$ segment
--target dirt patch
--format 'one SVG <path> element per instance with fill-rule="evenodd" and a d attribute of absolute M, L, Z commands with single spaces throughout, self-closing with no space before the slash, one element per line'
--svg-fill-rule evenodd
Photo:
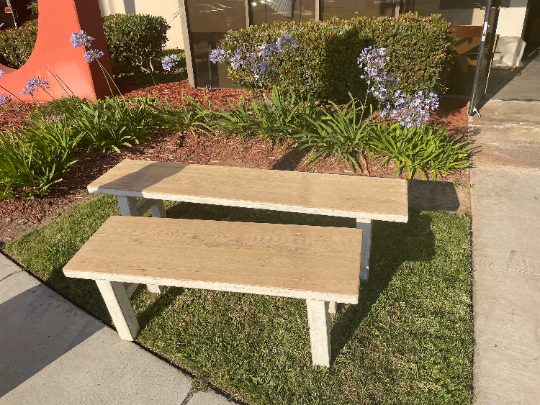
<path fill-rule="evenodd" d="M 146 142 L 131 148 L 121 148 L 121 153 L 79 150 L 75 157 L 78 161 L 58 185 L 66 189 L 56 191 L 47 197 L 24 201 L 0 200 L 0 249 L 5 242 L 15 238 L 36 226 L 56 218 L 72 206 L 88 200 L 91 196 L 86 192 L 86 186 L 125 158 L 166 162 L 176 162 L 284 170 L 309 171 L 302 164 L 307 151 L 297 153 L 287 149 L 285 144 L 278 146 L 255 142 L 241 149 L 242 142 L 235 138 L 225 138 L 220 134 L 196 136 L 188 132 L 182 133 L 159 132 Z M 438 179 L 437 183 L 422 180 L 418 172 L 410 188 L 410 205 L 423 208 L 457 212 L 470 212 L 468 185 L 470 181 L 469 168 Z M 135 90 L 125 95 L 131 97 L 153 94 L 168 99 L 169 103 L 180 102 L 182 94 L 201 100 L 210 99 L 216 105 L 226 105 L 229 100 L 233 102 L 243 96 L 254 97 L 245 91 L 190 89 L 186 82 L 162 84 Z M 449 127 L 448 135 L 456 139 L 467 139 L 468 122 L 466 101 L 457 99 L 442 98 L 440 109 L 433 116 L 436 121 Z M 352 172 L 343 162 L 330 158 L 322 160 L 311 168 L 309 172 L 317 172 L 397 178 L 395 166 L 391 163 L 386 167 L 381 165 L 383 159 L 371 157 L 368 161 L 368 171 L 363 173 Z M 0 115 L 0 122 L 16 125 L 26 117 L 31 106 L 25 108 L 6 110 Z M 406 178 L 406 172 L 399 177 Z"/>

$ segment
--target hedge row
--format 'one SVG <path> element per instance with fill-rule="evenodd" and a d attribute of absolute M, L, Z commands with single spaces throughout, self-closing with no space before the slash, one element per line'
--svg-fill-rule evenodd
<path fill-rule="evenodd" d="M 170 27 L 164 18 L 149 15 L 135 14 L 117 14 L 102 18 L 105 36 L 114 74 L 136 70 L 139 70 L 139 66 L 148 67 L 150 59 L 159 56 L 163 47 L 167 41 L 167 32 Z M 25 64 L 32 53 L 37 36 L 38 20 L 34 20 L 26 23 L 19 28 L 0 31 L 0 63 L 13 68 L 18 68 Z"/>
<path fill-rule="evenodd" d="M 275 67 L 274 80 L 262 87 L 276 86 L 286 89 L 291 88 L 300 94 L 311 94 L 317 97 L 335 100 L 347 98 L 349 92 L 358 97 L 362 97 L 367 87 L 365 81 L 359 77 L 361 73 L 356 60 L 365 47 L 372 45 L 386 48 L 390 59 L 386 69 L 400 77 L 402 90 L 409 93 L 429 89 L 441 95 L 446 90 L 445 85 L 453 60 L 452 33 L 447 22 L 439 14 L 423 18 L 417 14 L 408 13 L 397 18 L 381 17 L 374 18 L 360 17 L 349 20 L 333 19 L 321 22 L 312 21 L 300 23 L 290 22 L 267 25 L 254 26 L 238 31 L 230 31 L 222 41 L 221 46 L 232 55 L 237 51 L 247 54 L 255 52 L 260 45 L 274 42 L 285 32 L 293 35 L 299 46 L 284 53 Z M 243 65 L 236 69 L 229 68 L 229 74 L 235 82 L 249 89 L 261 88 L 261 84 L 254 77 L 248 66 Z"/>

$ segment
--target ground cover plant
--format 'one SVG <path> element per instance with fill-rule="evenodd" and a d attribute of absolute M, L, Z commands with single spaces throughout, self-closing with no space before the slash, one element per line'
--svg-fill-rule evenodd
<path fill-rule="evenodd" d="M 194 373 L 202 383 L 208 381 L 253 404 L 378 404 L 471 403 L 472 363 L 472 321 L 469 217 L 411 210 L 408 224 L 380 222 L 374 224 L 369 283 L 362 283 L 359 305 L 339 305 L 337 314 L 332 317 L 332 366 L 329 370 L 312 367 L 305 302 L 293 299 L 190 289 L 168 288 L 159 296 L 149 294 L 142 285 L 131 298 L 142 329 L 138 339 L 141 344 Z M 118 215 L 117 203 L 113 197 L 104 196 L 77 207 L 48 225 L 40 227 L 7 245 L 6 251 L 42 280 L 87 311 L 110 324 L 106 309 L 94 282 L 65 278 L 60 269 L 110 215 Z M 351 219 L 181 203 L 167 203 L 168 217 L 355 227 Z"/>

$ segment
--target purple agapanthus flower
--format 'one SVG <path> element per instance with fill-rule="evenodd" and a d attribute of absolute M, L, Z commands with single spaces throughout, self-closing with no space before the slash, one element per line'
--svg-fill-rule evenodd
<path fill-rule="evenodd" d="M 0 105 L 2 105 L 6 103 L 11 100 L 12 96 L 13 95 L 2 93 L 4 94 L 0 94 Z"/>
<path fill-rule="evenodd" d="M 408 128 L 421 126 L 429 120 L 430 111 L 435 110 L 439 105 L 438 97 L 435 93 L 426 91 L 420 91 L 413 95 L 405 94 L 398 88 L 399 84 L 399 78 L 387 72 L 385 66 L 389 59 L 384 48 L 375 48 L 370 46 L 364 49 L 357 60 L 359 67 L 363 69 L 364 73 L 361 78 L 365 79 L 368 85 L 368 93 L 378 99 L 381 104 L 381 117 L 387 117 L 388 116 L 398 121 L 400 125 Z"/>
<path fill-rule="evenodd" d="M 242 54 L 240 51 L 236 51 L 233 57 L 230 58 L 230 62 L 231 68 L 235 70 L 239 68 L 242 65 L 247 63 L 248 62 L 243 59 L 242 58 Z"/>
<path fill-rule="evenodd" d="M 162 63 L 163 69 L 167 71 L 171 71 L 172 68 L 178 64 L 179 60 L 177 55 L 173 54 L 172 55 L 168 55 L 166 56 L 162 59 Z"/>
<path fill-rule="evenodd" d="M 226 59 L 230 53 L 231 52 L 227 52 L 220 48 L 214 48 L 210 53 L 210 54 L 209 58 L 211 62 L 215 64 L 219 62 L 220 63 L 222 63 L 226 61 Z"/>
<path fill-rule="evenodd" d="M 46 79 L 39 76 L 35 76 L 37 77 L 30 78 L 28 82 L 25 87 L 24 87 L 20 93 L 22 95 L 32 95 L 40 89 L 45 90 L 50 88 L 49 81 Z"/>
<path fill-rule="evenodd" d="M 281 37 L 277 40 L 275 44 L 277 48 L 280 52 L 285 49 L 292 49 L 296 48 L 299 44 L 298 42 L 294 40 L 294 37 L 290 34 L 286 32 L 283 32 Z"/>
<path fill-rule="evenodd" d="M 246 66 L 253 74 L 254 80 L 263 83 L 273 78 L 271 73 L 276 71 L 280 56 L 287 50 L 296 48 L 299 44 L 290 33 L 283 32 L 281 36 L 273 43 L 259 45 L 255 52 L 247 53 L 245 49 L 236 51 L 232 57 L 230 51 L 226 51 L 220 48 L 213 49 L 210 54 L 210 60 L 214 63 L 228 63 L 233 70 L 237 70 L 241 66 Z"/>
<path fill-rule="evenodd" d="M 105 55 L 104 54 L 102 51 L 98 50 L 91 50 L 85 52 L 84 57 L 87 62 L 90 63 L 95 60 L 100 58 Z"/>
<path fill-rule="evenodd" d="M 430 114 L 430 111 L 437 109 L 439 105 L 438 97 L 435 93 L 426 91 L 420 91 L 413 95 L 397 94 L 393 107 L 390 109 L 386 109 L 383 112 L 384 115 L 390 115 L 391 118 L 395 119 L 403 126 L 408 128 L 421 126 L 423 124 L 428 122 Z"/>
<path fill-rule="evenodd" d="M 77 49 L 83 48 L 86 47 L 90 47 L 92 42 L 95 38 L 92 37 L 87 34 L 84 30 L 80 30 L 79 32 L 73 32 L 70 39 L 71 44 Z"/>

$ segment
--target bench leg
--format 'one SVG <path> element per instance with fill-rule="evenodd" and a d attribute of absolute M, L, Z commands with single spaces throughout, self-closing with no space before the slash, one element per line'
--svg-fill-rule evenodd
<path fill-rule="evenodd" d="M 117 195 L 118 205 L 119 203 L 120 212 L 122 216 L 138 216 L 138 211 L 136 199 L 134 197 L 118 196 Z"/>
<path fill-rule="evenodd" d="M 367 220 L 357 219 L 356 226 L 357 229 L 362 229 L 363 233 L 362 239 L 361 260 L 361 266 L 360 275 L 361 281 L 368 281 L 369 275 L 369 265 L 371 244 L 372 228 L 372 220 Z"/>
<path fill-rule="evenodd" d="M 337 303 L 335 302 L 329 302 L 329 313 L 331 314 L 335 314 L 337 311 Z"/>
<path fill-rule="evenodd" d="M 140 328 L 128 297 L 124 288 L 123 283 L 119 282 L 111 282 L 104 280 L 95 280 L 100 291 L 121 339 L 126 340 L 133 341 L 139 332 Z"/>
<path fill-rule="evenodd" d="M 313 365 L 330 367 L 331 350 L 330 333 L 330 326 L 328 309 L 330 302 L 306 299 L 310 334 L 312 357 Z"/>
<path fill-rule="evenodd" d="M 163 291 L 163 287 L 158 285 L 148 284 L 147 285 L 148 291 L 151 293 L 155 294 L 159 294 Z"/>
<path fill-rule="evenodd" d="M 133 197 L 121 196 L 117 196 L 120 212 L 122 216 L 139 216 L 139 210 L 136 199 Z M 159 201 L 151 207 L 151 212 L 153 216 L 159 216 L 154 213 L 155 210 L 159 214 L 162 210 L 165 218 L 165 211 L 164 206 L 162 201 Z M 152 284 L 147 286 L 151 293 L 160 293 L 159 287 L 155 288 Z M 138 286 L 133 284 L 127 289 L 131 289 L 131 295 Z M 159 207 L 159 202 L 161 204 Z"/>
<path fill-rule="evenodd" d="M 156 204 L 152 205 L 150 209 L 152 217 L 165 218 L 166 218 L 166 213 L 163 201 L 161 200 L 156 200 Z"/>

